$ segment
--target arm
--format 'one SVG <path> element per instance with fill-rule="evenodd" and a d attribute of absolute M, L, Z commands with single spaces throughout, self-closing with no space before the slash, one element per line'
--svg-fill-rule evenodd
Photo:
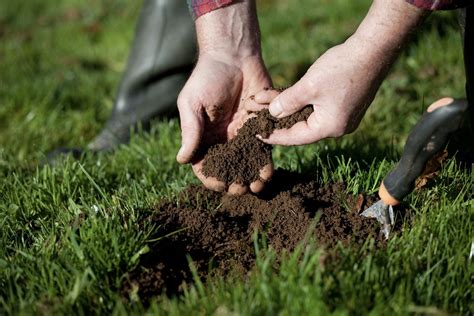
<path fill-rule="evenodd" d="M 202 165 L 202 157 L 198 157 L 194 154 L 201 148 L 220 142 L 224 142 L 234 137 L 237 130 L 248 117 L 243 105 L 243 101 L 263 88 L 271 86 L 271 82 L 261 56 L 260 45 L 260 36 L 254 0 L 245 0 L 219 9 L 198 17 L 196 21 L 196 26 L 199 49 L 199 58 L 195 69 L 179 96 L 178 101 L 181 122 L 182 136 L 182 146 L 177 156 L 178 163 L 192 163 L 194 172 L 207 188 L 219 191 L 229 190 L 233 194 L 243 193 L 247 190 L 247 186 L 219 182 L 216 178 L 205 178 L 201 171 Z M 263 188 L 263 186 L 254 185 L 249 188 Z"/>
<path fill-rule="evenodd" d="M 398 56 L 403 45 L 412 33 L 423 20 L 427 13 L 409 4 L 404 0 L 374 0 L 369 12 L 353 35 L 344 43 L 329 50 L 317 60 L 297 83 L 277 96 L 275 92 L 262 92 L 256 96 L 256 101 L 264 103 L 270 103 L 270 113 L 277 117 L 285 117 L 299 110 L 308 104 L 314 104 L 315 111 L 306 122 L 300 122 L 290 129 L 276 131 L 265 141 L 272 144 L 293 145 L 298 145 L 311 143 L 327 137 L 338 137 L 355 130 L 373 99 L 385 75 Z"/>
<path fill-rule="evenodd" d="M 249 0 L 236 3 L 202 16 L 196 20 L 196 29 L 200 56 L 208 54 L 219 59 L 230 63 L 241 62 L 250 57 L 254 57 L 261 58 L 260 39 L 260 33 L 256 13 L 255 2 Z"/>

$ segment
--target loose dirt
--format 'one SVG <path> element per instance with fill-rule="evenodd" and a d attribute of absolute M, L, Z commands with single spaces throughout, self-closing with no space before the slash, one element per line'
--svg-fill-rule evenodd
<path fill-rule="evenodd" d="M 251 269 L 255 261 L 254 240 L 255 232 L 266 236 L 267 245 L 280 253 L 285 250 L 291 251 L 308 237 L 314 237 L 319 245 L 327 249 L 329 255 L 338 243 L 359 247 L 369 238 L 373 238 L 377 247 L 384 247 L 385 241 L 380 233 L 380 225 L 374 220 L 363 218 L 358 214 L 375 201 L 376 197 L 354 197 L 345 193 L 343 184 L 333 184 L 320 188 L 315 181 L 287 171 L 277 170 L 272 181 L 260 195 L 247 194 L 238 197 L 210 191 L 200 186 L 192 186 L 184 190 L 177 199 L 163 201 L 147 212 L 145 222 L 154 221 L 159 227 L 155 237 L 168 236 L 151 245 L 151 251 L 142 257 L 140 264 L 130 275 L 123 288 L 125 296 L 134 291 L 144 300 L 163 293 L 170 295 L 180 294 L 186 283 L 192 282 L 192 274 L 188 265 L 191 258 L 198 275 L 204 279 L 210 275 L 225 275 L 231 271 L 244 274 Z"/>
<path fill-rule="evenodd" d="M 210 177 L 214 177 L 226 183 L 236 182 L 240 184 L 249 184 L 259 179 L 259 171 L 266 165 L 272 162 L 271 157 L 272 146 L 264 143 L 257 139 L 255 135 L 260 135 L 265 139 L 276 129 L 288 129 L 298 122 L 306 120 L 313 111 L 313 106 L 307 106 L 301 111 L 282 119 L 276 119 L 266 110 L 256 112 L 256 117 L 250 118 L 238 131 L 237 136 L 228 142 L 223 144 L 218 144 L 211 146 L 205 155 L 202 170 L 204 175 Z"/>
<path fill-rule="evenodd" d="M 187 283 L 193 282 L 193 275 L 190 268 L 190 259 L 198 276 L 203 279 L 211 275 L 224 276 L 231 271 L 245 275 L 254 265 L 256 258 L 254 247 L 255 236 L 265 236 L 266 243 L 278 253 L 294 250 L 297 245 L 311 238 L 315 239 L 319 246 L 325 248 L 327 257 L 338 259 L 335 246 L 339 243 L 353 247 L 360 247 L 369 239 L 375 239 L 375 247 L 384 247 L 385 241 L 380 232 L 380 225 L 374 220 L 361 217 L 359 213 L 375 202 L 376 198 L 360 195 L 356 197 L 346 194 L 344 184 L 331 184 L 321 187 L 313 180 L 292 172 L 277 170 L 263 191 L 257 195 L 248 193 L 241 196 L 233 196 L 208 190 L 200 186 L 187 187 L 176 199 L 162 201 L 145 213 L 144 222 L 160 225 L 152 239 L 158 240 L 150 245 L 150 252 L 142 256 L 138 267 L 130 273 L 122 289 L 125 296 L 137 293 L 143 301 L 163 293 L 173 295 L 181 293 Z M 258 140 L 255 135 L 267 137 L 276 129 L 286 129 L 307 118 L 314 110 L 309 106 L 300 112 L 281 120 L 274 119 L 267 110 L 259 111 L 255 117 L 248 120 L 238 132 L 237 136 L 229 142 L 211 147 L 204 158 L 204 175 L 215 177 L 228 183 L 233 182 L 248 184 L 258 179 L 260 169 L 271 161 L 271 147 Z"/>

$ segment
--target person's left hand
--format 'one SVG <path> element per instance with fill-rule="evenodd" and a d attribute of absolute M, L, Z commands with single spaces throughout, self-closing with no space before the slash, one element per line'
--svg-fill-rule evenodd
<path fill-rule="evenodd" d="M 409 39 L 409 35 L 414 31 L 427 15 L 427 11 L 419 9 L 403 0 L 374 0 L 368 13 L 354 34 L 343 43 L 330 49 L 318 58 L 301 79 L 292 86 L 280 93 L 276 91 L 263 91 L 255 96 L 255 101 L 259 103 L 266 103 L 271 114 L 279 119 L 290 115 L 304 108 L 309 104 L 313 105 L 314 111 L 306 121 L 299 122 L 289 129 L 281 130 L 275 130 L 264 142 L 275 145 L 302 145 L 316 142 L 322 139 L 332 137 L 339 137 L 352 132 L 357 128 L 366 110 L 373 100 L 380 85 L 390 67 L 395 61 L 404 43 Z"/>
<path fill-rule="evenodd" d="M 178 98 L 178 106 L 180 114 L 182 134 L 182 146 L 177 156 L 178 163 L 191 163 L 194 172 L 207 188 L 217 191 L 227 191 L 231 194 L 238 195 L 245 193 L 249 189 L 256 193 L 262 190 L 266 181 L 271 177 L 274 168 L 271 164 L 264 166 L 260 172 L 260 180 L 255 181 L 248 186 L 236 183 L 225 183 L 213 177 L 207 177 L 202 173 L 203 157 L 195 156 L 201 149 L 217 143 L 223 143 L 235 137 L 237 131 L 249 117 L 243 103 L 251 101 L 251 96 L 267 87 L 271 87 L 271 80 L 260 56 L 248 57 L 243 60 L 235 59 L 228 59 L 226 55 L 221 58 L 204 54 L 200 56 L 197 65 Z"/>
<path fill-rule="evenodd" d="M 375 65 L 373 56 L 366 54 L 360 42 L 352 40 L 330 49 L 317 60 L 300 80 L 289 88 L 281 92 L 274 90 L 264 90 L 255 95 L 255 101 L 258 102 L 258 107 L 248 107 L 247 110 L 258 110 L 266 103 L 272 115 L 277 118 L 282 118 L 290 115 L 302 109 L 310 104 L 314 106 L 314 111 L 306 121 L 299 122 L 289 129 L 276 130 L 266 139 L 261 139 L 266 143 L 274 145 L 302 145 L 316 142 L 322 139 L 330 137 L 338 137 L 354 131 L 359 124 L 367 108 L 373 99 L 385 72 L 385 68 L 379 64 Z"/>

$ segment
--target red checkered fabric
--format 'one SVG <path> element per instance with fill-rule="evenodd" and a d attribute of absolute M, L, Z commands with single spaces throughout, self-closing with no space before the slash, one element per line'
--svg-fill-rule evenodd
<path fill-rule="evenodd" d="M 447 10 L 460 8 L 465 7 L 473 3 L 474 1 L 470 0 L 408 0 L 406 1 L 420 8 L 428 10 Z"/>
<path fill-rule="evenodd" d="M 473 3 L 473 0 L 406 0 L 407 2 L 412 4 L 420 8 L 428 10 L 447 10 L 460 8 L 465 7 Z M 200 16 L 207 13 L 230 4 L 239 0 L 187 0 L 192 15 L 195 20 Z"/>
<path fill-rule="evenodd" d="M 227 5 L 231 4 L 232 2 L 236 2 L 236 0 L 188 0 L 188 4 L 190 9 L 190 11 L 194 19 L 196 19 L 202 15 Z"/>

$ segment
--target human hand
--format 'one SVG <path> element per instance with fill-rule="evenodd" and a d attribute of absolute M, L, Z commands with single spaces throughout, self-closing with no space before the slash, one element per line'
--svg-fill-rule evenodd
<path fill-rule="evenodd" d="M 338 137 L 354 131 L 359 124 L 367 108 L 373 100 L 376 93 L 388 70 L 395 60 L 409 36 L 423 20 L 427 13 L 408 4 L 403 0 L 375 0 L 372 5 L 367 15 L 355 33 L 344 43 L 329 50 L 318 59 L 297 83 L 280 94 L 274 91 L 263 91 L 255 96 L 255 101 L 269 104 L 269 110 L 272 115 L 278 118 L 286 117 L 300 110 L 309 104 L 313 105 L 314 111 L 307 121 L 298 123 L 288 130 L 277 130 L 264 141 L 269 144 L 292 145 L 301 145 L 315 142 L 328 137 Z"/>
<path fill-rule="evenodd" d="M 178 163 L 192 163 L 194 172 L 207 188 L 218 191 L 228 190 L 232 194 L 242 194 L 249 189 L 255 193 L 263 189 L 264 184 L 271 176 L 273 169 L 271 164 L 263 167 L 259 174 L 262 181 L 258 180 L 250 184 L 224 183 L 212 177 L 205 177 L 202 171 L 203 165 L 202 151 L 211 145 L 228 141 L 236 135 L 237 130 L 249 116 L 245 110 L 244 103 L 249 100 L 252 95 L 264 88 L 271 86 L 271 81 L 261 57 L 260 36 L 255 1 L 240 1 L 203 15 L 196 19 L 196 30 L 199 49 L 199 57 L 197 65 L 178 98 L 178 106 L 181 120 L 182 138 L 182 146 L 177 156 Z"/>
<path fill-rule="evenodd" d="M 237 131 L 249 117 L 245 108 L 246 103 L 253 102 L 251 96 L 263 89 L 271 86 L 271 81 L 262 60 L 259 56 L 233 60 L 219 59 L 212 55 L 202 54 L 199 59 L 195 69 L 179 96 L 178 101 L 181 122 L 182 136 L 182 146 L 177 157 L 178 163 L 191 163 L 194 172 L 207 188 L 217 191 L 223 191 L 228 190 L 229 194 L 240 195 L 249 190 L 256 193 L 262 190 L 265 182 L 269 180 L 274 169 L 271 164 L 264 166 L 260 172 L 260 177 L 263 181 L 257 180 L 249 185 L 236 183 L 225 183 L 213 177 L 207 177 L 202 173 L 203 157 L 198 152 L 214 144 L 226 142 L 236 136 Z"/>
<path fill-rule="evenodd" d="M 296 84 L 280 93 L 275 90 L 262 91 L 255 95 L 255 101 L 260 104 L 269 104 L 269 111 L 276 118 L 286 117 L 300 110 L 309 104 L 313 105 L 314 111 L 307 120 L 296 124 L 288 130 L 276 130 L 264 141 L 271 144 L 288 145 L 300 145 L 312 143 L 328 137 L 338 137 L 351 132 L 355 130 L 363 116 L 368 106 L 372 102 L 381 80 L 379 71 L 373 68 L 366 56 L 355 54 L 352 45 L 345 43 L 329 50 L 324 54 L 311 66 L 307 72 Z M 248 110 L 257 110 L 257 108 L 251 108 Z"/>

